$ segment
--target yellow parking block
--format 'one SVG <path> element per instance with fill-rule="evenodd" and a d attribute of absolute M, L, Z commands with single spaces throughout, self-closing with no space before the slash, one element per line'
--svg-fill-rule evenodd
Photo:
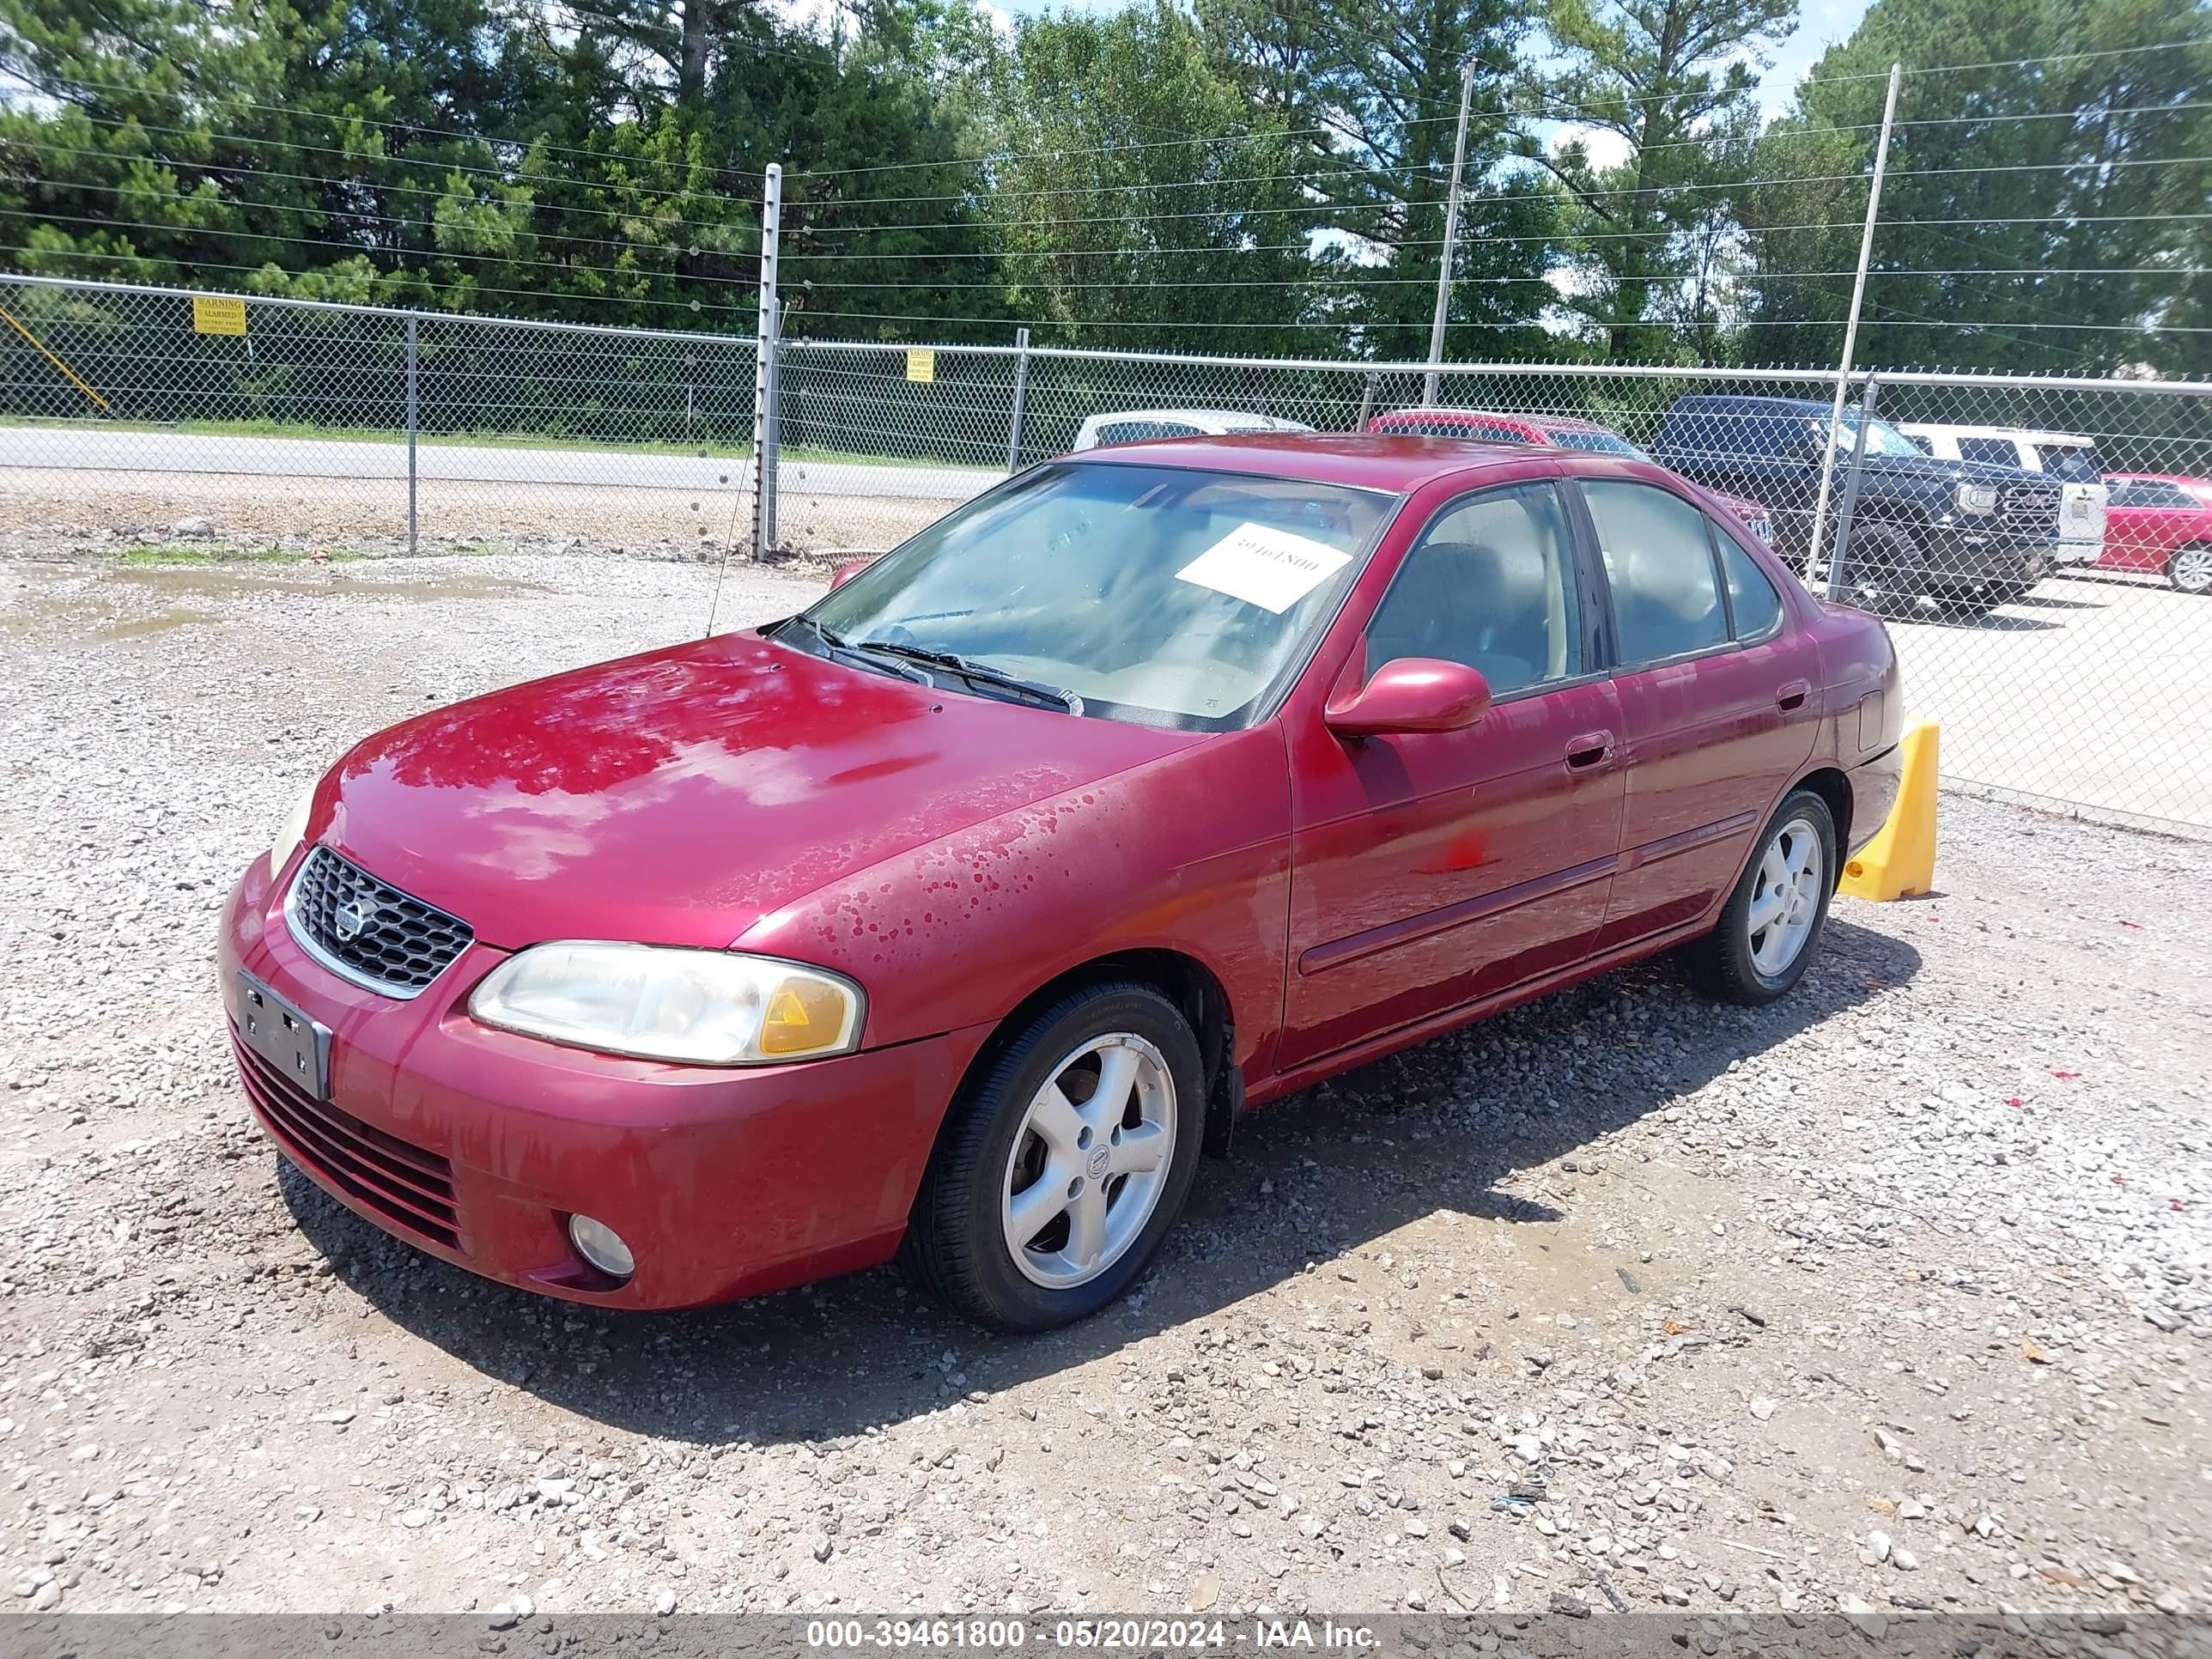
<path fill-rule="evenodd" d="M 1908 726 L 1902 737 L 1903 764 L 1899 791 L 1887 821 L 1863 851 L 1847 861 L 1838 890 L 1853 897 L 1878 902 L 1926 894 L 1932 890 L 1936 852 L 1939 726 L 1935 720 L 1919 720 Z"/>

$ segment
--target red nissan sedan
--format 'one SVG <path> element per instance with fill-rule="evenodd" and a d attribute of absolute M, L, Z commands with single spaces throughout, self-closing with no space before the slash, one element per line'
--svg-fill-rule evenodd
<path fill-rule="evenodd" d="M 1899 672 L 1880 622 L 1814 599 L 1714 500 L 1656 466 L 1610 457 L 1415 439 L 1270 435 L 1133 445 L 1037 466 L 965 505 L 787 621 L 559 675 L 420 716 L 362 742 L 315 785 L 228 898 L 219 964 L 243 1086 L 260 1123 L 289 1159 L 344 1206 L 431 1255 L 514 1286 L 611 1307 L 670 1309 L 759 1292 L 902 1256 L 926 1285 L 979 1321 L 1021 1331 L 1082 1317 L 1127 1288 L 1174 1224 L 1204 1147 L 1224 1152 L 1240 1111 L 1543 992 L 1677 945 L 1720 996 L 1754 1003 L 1786 994 L 1808 969 L 1843 861 L 1885 818 L 1898 782 Z"/>

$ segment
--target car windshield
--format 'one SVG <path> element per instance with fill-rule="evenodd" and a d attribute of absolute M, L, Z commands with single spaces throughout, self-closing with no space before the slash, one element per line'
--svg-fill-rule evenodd
<path fill-rule="evenodd" d="M 1577 451 L 1625 456 L 1639 459 L 1648 459 L 1645 453 L 1617 434 L 1600 428 L 1547 428 L 1552 441 L 1559 447 Z"/>
<path fill-rule="evenodd" d="M 1866 422 L 1867 432 L 1865 452 L 1869 455 L 1917 458 L 1925 454 L 1910 438 L 1887 422 L 1876 418 Z M 1839 448 L 1848 451 L 1856 447 L 1857 429 L 1862 418 L 1854 411 L 1845 410 L 1838 424 L 1836 441 Z M 1817 420 L 1810 423 L 1816 440 L 1823 424 Z"/>
<path fill-rule="evenodd" d="M 778 636 L 806 649 L 835 649 L 816 629 L 852 648 L 874 644 L 939 653 L 1080 697 L 1084 714 L 1185 729 L 1224 730 L 1249 723 L 1319 621 L 1332 612 L 1398 498 L 1379 492 L 1292 480 L 1176 468 L 1069 461 L 1036 469 L 956 511 L 818 602 Z M 942 675 L 948 689 L 994 694 L 988 681 Z"/>

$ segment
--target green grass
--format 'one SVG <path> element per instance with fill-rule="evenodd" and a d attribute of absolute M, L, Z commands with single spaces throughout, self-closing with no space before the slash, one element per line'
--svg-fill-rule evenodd
<path fill-rule="evenodd" d="M 528 434 L 492 432 L 420 434 L 420 445 L 544 450 L 566 450 L 718 458 L 740 465 L 751 456 L 750 442 L 735 446 L 657 440 L 643 441 L 613 440 L 581 434 Z M 111 430 L 179 433 L 198 435 L 266 437 L 401 445 L 404 435 L 388 428 L 320 426 L 304 422 L 245 419 L 163 422 L 120 420 L 67 424 L 95 425 Z M 952 460 L 935 456 L 889 457 L 811 447 L 786 445 L 781 453 L 791 461 L 891 467 L 981 465 L 985 463 Z"/>
<path fill-rule="evenodd" d="M 204 545 L 167 543 L 133 544 L 122 554 L 120 562 L 130 567 L 203 567 L 234 563 L 295 563 L 307 562 L 312 556 L 297 550 L 271 547 L 245 547 L 218 544 Z M 353 562 L 363 556 L 356 553 L 334 552 L 327 556 L 331 562 Z"/>

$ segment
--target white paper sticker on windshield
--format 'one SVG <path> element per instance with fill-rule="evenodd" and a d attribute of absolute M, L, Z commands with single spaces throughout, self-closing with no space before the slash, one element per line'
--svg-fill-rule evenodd
<path fill-rule="evenodd" d="M 1226 536 L 1176 573 L 1178 579 L 1207 587 L 1277 614 L 1285 611 L 1350 562 L 1350 556 L 1320 542 L 1264 525 L 1247 523 Z"/>

